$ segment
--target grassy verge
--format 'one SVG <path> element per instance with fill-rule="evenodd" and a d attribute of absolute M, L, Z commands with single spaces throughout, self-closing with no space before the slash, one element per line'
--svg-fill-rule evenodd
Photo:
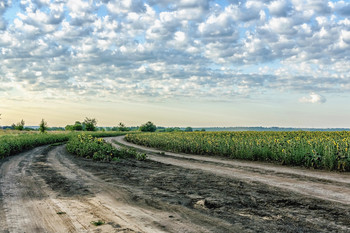
<path fill-rule="evenodd" d="M 124 158 L 135 158 L 139 160 L 144 160 L 147 158 L 145 154 L 138 153 L 135 150 L 123 148 L 122 149 L 118 149 L 114 147 L 109 143 L 105 142 L 102 138 L 95 137 L 91 135 L 81 134 L 83 135 L 78 135 L 71 137 L 67 144 L 67 150 L 71 153 L 81 157 L 87 158 L 99 161 L 117 161 Z"/>
<path fill-rule="evenodd" d="M 230 158 L 250 160 L 270 161 L 288 165 L 294 165 L 308 167 L 342 171 L 350 171 L 350 154 L 349 150 L 350 140 L 350 132 L 306 132 L 301 131 L 297 132 L 199 132 L 185 133 L 181 132 L 169 133 L 149 133 L 133 135 L 130 134 L 125 137 L 127 141 L 141 145 L 163 149 L 169 151 L 206 155 L 226 156 Z"/>
<path fill-rule="evenodd" d="M 19 153 L 25 150 L 31 149 L 38 146 L 57 143 L 69 141 L 67 140 L 82 133 L 74 132 L 72 133 L 44 133 L 46 134 L 33 133 L 13 135 L 4 135 L 0 137 L 0 159 Z M 90 134 L 95 137 L 103 137 L 124 135 L 124 132 L 91 132 Z"/>

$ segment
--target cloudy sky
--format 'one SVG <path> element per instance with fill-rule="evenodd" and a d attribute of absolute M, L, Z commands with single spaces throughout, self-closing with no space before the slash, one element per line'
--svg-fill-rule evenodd
<path fill-rule="evenodd" d="M 24 119 L 27 125 L 38 125 L 42 117 L 52 126 L 64 126 L 77 120 L 83 120 L 86 116 L 96 118 L 99 125 L 110 126 L 123 122 L 127 125 L 139 125 L 149 120 L 161 126 L 286 126 L 303 127 L 350 127 L 350 1 L 304 0 L 241 0 L 181 0 L 177 1 L 163 0 L 0 0 L 0 112 L 2 116 L 0 125 L 8 125 Z"/>

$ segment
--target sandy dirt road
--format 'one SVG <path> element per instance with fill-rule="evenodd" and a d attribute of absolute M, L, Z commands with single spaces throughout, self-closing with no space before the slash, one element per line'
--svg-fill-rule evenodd
<path fill-rule="evenodd" d="M 350 207 L 349 202 L 350 178 L 348 174 L 326 172 L 284 167 L 268 164 L 227 160 L 218 158 L 170 153 L 161 154 L 156 150 L 137 147 L 147 152 L 150 161 L 123 160 L 117 163 L 103 163 L 75 157 L 69 154 L 63 145 L 56 147 L 44 146 L 0 161 L 0 232 L 350 232 Z M 121 136 L 106 140 L 127 144 Z M 101 226 L 95 226 L 90 222 L 100 220 L 106 223 Z"/>
<path fill-rule="evenodd" d="M 150 159 L 159 162 L 179 166 L 190 169 L 198 169 L 212 173 L 216 175 L 240 179 L 244 181 L 255 181 L 310 196 L 326 200 L 337 202 L 348 205 L 350 205 L 350 173 L 339 173 L 298 168 L 293 168 L 265 163 L 231 160 L 223 158 L 205 156 L 182 154 L 163 151 L 133 144 L 124 140 L 124 137 L 108 138 L 107 141 L 116 143 L 139 149 L 147 153 Z"/>
<path fill-rule="evenodd" d="M 1 189 L 0 204 L 0 232 L 210 232 L 211 222 L 219 222 L 219 231 L 229 230 L 232 226 L 225 222 L 185 208 L 169 206 L 165 203 L 155 208 L 141 201 L 133 200 L 134 196 L 125 191 L 120 185 L 104 181 L 76 165 L 77 159 L 74 163 L 69 157 L 63 146 L 54 148 L 46 146 L 29 151 L 2 161 L 0 169 L 0 185 Z M 107 224 L 97 227 L 90 222 L 103 220 Z M 100 173 L 104 171 L 96 169 Z"/>

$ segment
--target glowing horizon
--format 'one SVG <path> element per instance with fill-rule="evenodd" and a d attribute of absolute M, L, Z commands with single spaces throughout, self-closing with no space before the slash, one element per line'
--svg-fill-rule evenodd
<path fill-rule="evenodd" d="M 20 0 L 5 0 L 0 6 L 0 102 L 1 126 L 10 125 L 24 119 L 28 126 L 38 125 L 43 117 L 50 126 L 64 126 L 78 121 L 83 121 L 85 117 L 96 118 L 99 126 L 114 126 L 123 121 L 128 126 L 135 126 L 151 121 L 160 126 L 199 127 L 269 126 L 312 128 L 350 128 L 350 39 L 350 3 L 345 1 L 325 1 L 280 0 L 270 1 L 246 0 L 242 1 L 182 0 L 174 2 L 166 0 Z"/>

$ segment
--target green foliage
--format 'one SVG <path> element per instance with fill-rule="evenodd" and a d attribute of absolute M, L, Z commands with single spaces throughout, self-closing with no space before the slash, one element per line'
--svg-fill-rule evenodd
<path fill-rule="evenodd" d="M 115 148 L 112 144 L 106 142 L 101 138 L 94 137 L 91 135 L 80 134 L 74 137 L 73 137 L 68 141 L 67 146 L 67 150 L 71 153 L 81 157 L 90 158 L 94 160 L 101 161 L 116 161 L 123 158 L 128 158 L 132 157 L 142 161 L 147 158 L 133 150 L 129 149 L 119 149 Z"/>
<path fill-rule="evenodd" d="M 83 129 L 83 125 L 80 123 L 82 122 L 76 121 L 72 128 L 73 130 L 78 131 L 82 131 Z"/>
<path fill-rule="evenodd" d="M 0 137 L 0 158 L 4 158 L 10 156 L 28 149 L 31 149 L 38 146 L 65 141 L 69 139 L 70 135 L 68 134 L 22 134 L 20 135 L 14 135 L 16 136 L 7 135 Z"/>
<path fill-rule="evenodd" d="M 65 130 L 70 131 L 82 131 L 84 128 L 83 124 L 81 122 L 77 121 L 76 121 L 74 125 L 67 125 L 65 128 Z"/>
<path fill-rule="evenodd" d="M 68 141 L 72 137 L 77 137 L 78 133 L 54 133 L 42 134 L 25 132 L 21 132 L 21 134 L 9 135 L 4 135 L 0 136 L 0 159 L 19 153 L 25 150 L 31 149 L 38 146 L 50 144 L 56 144 Z M 118 132 L 91 132 L 90 134 L 95 137 L 107 137 L 124 135 L 126 133 Z"/>
<path fill-rule="evenodd" d="M 157 128 L 156 125 L 155 125 L 150 121 L 148 121 L 148 122 L 140 126 L 140 130 L 143 132 L 155 132 Z"/>
<path fill-rule="evenodd" d="M 25 122 L 22 118 L 22 120 L 16 124 L 12 124 L 13 129 L 22 131 L 24 128 Z"/>
<path fill-rule="evenodd" d="M 39 125 L 39 130 L 41 133 L 45 133 L 48 128 L 47 122 L 43 119 L 42 119 Z"/>
<path fill-rule="evenodd" d="M 96 226 L 99 226 L 105 224 L 105 222 L 101 220 L 97 220 L 99 221 L 93 221 L 90 223 Z"/>
<path fill-rule="evenodd" d="M 160 133 L 128 134 L 126 137 L 127 141 L 146 146 L 160 148 L 165 150 L 195 154 L 225 156 L 231 158 L 251 160 L 270 161 L 276 162 L 287 165 L 294 165 L 332 170 L 345 171 L 350 171 L 350 132 L 305 132 L 301 131 L 297 132 L 259 132 L 199 132 L 183 133 L 179 132 L 167 133 Z"/>
<path fill-rule="evenodd" d="M 184 131 L 187 132 L 193 132 L 193 131 L 192 127 L 187 127 L 187 129 L 186 127 Z"/>
<path fill-rule="evenodd" d="M 178 127 L 171 127 L 169 128 L 165 128 L 165 132 L 181 132 L 182 130 Z"/>
<path fill-rule="evenodd" d="M 120 122 L 118 126 L 118 130 L 121 131 L 128 131 L 131 130 L 127 127 L 126 127 L 124 123 Z"/>
<path fill-rule="evenodd" d="M 83 124 L 84 124 L 87 131 L 94 131 L 96 130 L 97 120 L 94 118 L 90 118 L 86 117 Z"/>

